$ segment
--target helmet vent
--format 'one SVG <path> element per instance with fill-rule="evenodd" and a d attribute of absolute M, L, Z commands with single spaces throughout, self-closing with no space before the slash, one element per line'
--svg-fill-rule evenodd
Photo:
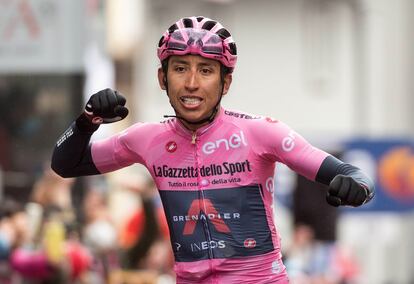
<path fill-rule="evenodd" d="M 230 42 L 232 43 L 229 43 L 230 53 L 233 55 L 237 55 L 237 48 L 235 43 L 234 42 Z"/>
<path fill-rule="evenodd" d="M 192 28 L 193 26 L 193 22 L 192 20 L 188 18 L 185 18 L 182 20 L 185 28 Z"/>
<path fill-rule="evenodd" d="M 225 39 L 231 36 L 231 34 L 224 28 L 223 28 L 219 30 L 215 33 L 217 34 L 223 39 Z"/>
<path fill-rule="evenodd" d="M 176 24 L 171 25 L 168 29 L 168 32 L 171 33 L 172 33 L 179 28 L 178 27 Z"/>
<path fill-rule="evenodd" d="M 200 17 L 195 18 L 197 19 L 197 22 L 200 22 L 205 18 L 203 17 L 200 16 Z"/>
<path fill-rule="evenodd" d="M 204 23 L 202 27 L 202 29 L 209 30 L 210 30 L 218 23 L 215 21 L 208 21 Z"/>
<path fill-rule="evenodd" d="M 159 41 L 158 46 L 159 47 L 161 47 L 163 43 L 164 39 L 164 36 L 162 36 Z"/>

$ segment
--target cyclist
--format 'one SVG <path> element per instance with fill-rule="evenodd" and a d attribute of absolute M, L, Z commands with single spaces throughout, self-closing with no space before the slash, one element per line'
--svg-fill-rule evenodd
<path fill-rule="evenodd" d="M 158 56 L 161 62 L 158 74 L 160 87 L 165 90 L 175 114 L 160 123 L 137 123 L 110 138 L 90 143 L 90 137 L 101 123 L 109 123 L 123 119 L 128 114 L 125 98 L 115 90 L 105 89 L 91 96 L 83 112 L 57 142 L 52 159 L 52 168 L 60 175 L 66 177 L 107 173 L 137 163 L 144 164 L 154 179 L 162 200 L 170 232 L 171 243 L 175 258 L 175 270 L 178 283 L 288 283 L 288 278 L 282 260 L 280 242 L 273 215 L 273 182 L 275 163 L 279 161 L 309 179 L 328 185 L 327 202 L 334 206 L 346 205 L 361 206 L 373 197 L 374 187 L 372 181 L 359 169 L 343 162 L 309 144 L 305 139 L 285 124 L 274 119 L 223 109 L 220 104 L 222 98 L 229 90 L 237 57 L 236 45 L 230 33 L 218 22 L 205 17 L 187 17 L 179 20 L 164 33 L 158 44 Z"/>

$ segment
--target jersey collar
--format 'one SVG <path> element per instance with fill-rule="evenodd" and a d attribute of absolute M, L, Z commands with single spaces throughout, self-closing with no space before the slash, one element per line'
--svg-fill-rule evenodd
<path fill-rule="evenodd" d="M 220 108 L 212 122 L 201 127 L 194 131 L 187 129 L 179 119 L 175 118 L 174 121 L 174 128 L 177 132 L 183 136 L 191 138 L 194 133 L 198 136 L 202 135 L 203 134 L 213 128 L 217 127 L 221 122 L 223 118 L 224 113 L 224 109 L 220 106 Z"/>

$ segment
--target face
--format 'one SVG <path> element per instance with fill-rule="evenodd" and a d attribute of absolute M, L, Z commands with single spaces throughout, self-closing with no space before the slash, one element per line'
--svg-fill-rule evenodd
<path fill-rule="evenodd" d="M 225 75 L 224 82 L 221 81 L 221 70 L 219 61 L 204 58 L 197 55 L 186 55 L 184 56 L 171 56 L 169 59 L 168 71 L 165 75 L 161 68 L 158 71 L 158 75 L 159 83 L 162 89 L 166 90 L 165 79 L 167 77 L 168 85 L 168 93 L 170 101 L 175 110 L 177 116 L 180 116 L 191 122 L 195 122 L 210 116 L 213 109 L 220 97 L 223 87 L 223 95 L 227 94 L 229 88 L 232 80 L 231 74 Z M 187 128 L 194 130 L 207 123 L 195 125 L 182 121 Z"/>

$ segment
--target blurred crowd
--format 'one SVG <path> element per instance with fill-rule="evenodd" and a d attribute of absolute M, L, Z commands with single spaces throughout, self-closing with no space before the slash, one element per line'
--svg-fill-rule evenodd
<path fill-rule="evenodd" d="M 154 184 L 151 179 L 143 178 L 134 182 L 127 178 L 118 182 L 124 193 L 112 198 L 118 200 L 118 205 L 112 208 L 106 177 L 99 177 L 99 182 L 86 183 L 84 194 L 79 204 L 73 200 L 71 192 L 76 179 L 64 179 L 58 176 L 50 169 L 46 169 L 34 184 L 30 200 L 24 204 L 10 198 L 2 198 L 0 206 L 0 284 L 38 284 L 81 283 L 94 284 L 107 283 L 111 284 L 126 283 L 174 283 L 173 264 L 173 255 L 170 248 L 168 228 Z M 136 199 L 131 204 L 131 196 Z M 119 214 L 112 213 L 115 209 Z"/>
<path fill-rule="evenodd" d="M 29 201 L 24 204 L 6 197 L 1 200 L 0 209 L 0 284 L 51 284 L 68 283 L 107 284 L 175 283 L 173 268 L 173 254 L 170 248 L 168 226 L 157 191 L 152 179 L 142 174 L 94 177 L 83 183 L 82 198 L 73 198 L 76 179 L 64 179 L 58 176 L 50 169 L 46 169 L 34 184 Z M 312 226 L 298 223 L 294 227 L 290 244 L 284 250 L 284 259 L 292 284 L 345 284 L 358 283 L 359 267 L 349 251 L 342 249 L 334 242 L 323 242 L 316 240 Z"/>
<path fill-rule="evenodd" d="M 291 245 L 287 250 L 285 254 L 285 262 L 289 275 L 291 284 L 350 284 L 361 283 L 360 274 L 360 269 L 355 257 L 350 249 L 346 247 L 341 247 L 338 243 L 331 241 L 323 241 L 315 239 L 315 233 L 311 226 L 304 224 L 296 224 Z"/>

